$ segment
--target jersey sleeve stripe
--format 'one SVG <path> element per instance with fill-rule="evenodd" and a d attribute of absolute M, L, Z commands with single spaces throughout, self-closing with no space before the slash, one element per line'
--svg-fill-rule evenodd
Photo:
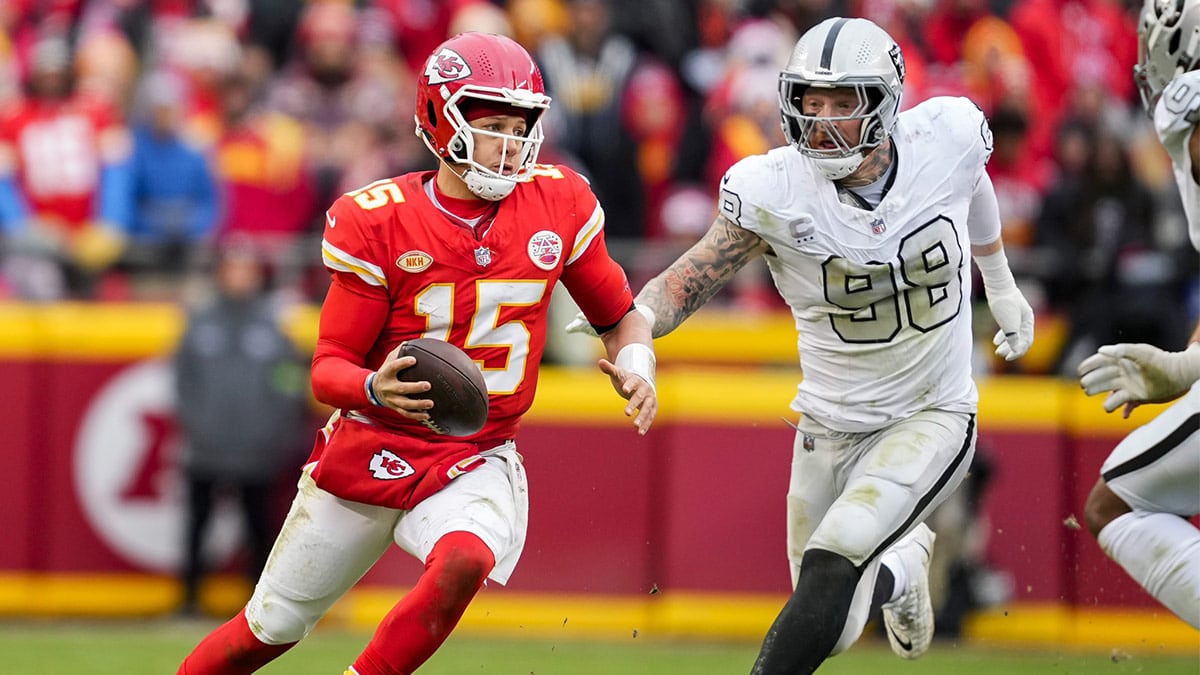
<path fill-rule="evenodd" d="M 322 255 L 324 264 L 332 270 L 351 273 L 356 275 L 366 283 L 374 286 L 387 287 L 387 281 L 382 268 L 350 255 L 334 246 L 324 239 L 322 245 Z"/>
<path fill-rule="evenodd" d="M 605 219 L 604 213 L 602 208 L 598 203 L 595 209 L 585 225 L 580 231 L 576 238 L 569 258 L 565 264 L 569 265 L 579 258 L 588 248 L 593 240 L 602 232 Z"/>

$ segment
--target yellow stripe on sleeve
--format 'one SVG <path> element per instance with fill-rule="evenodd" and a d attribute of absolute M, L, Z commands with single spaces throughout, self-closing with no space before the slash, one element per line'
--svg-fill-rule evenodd
<path fill-rule="evenodd" d="M 581 256 L 588 248 L 593 240 L 602 232 L 605 219 L 604 213 L 602 208 L 598 203 L 588 221 L 578 234 L 575 241 L 569 258 L 566 262 L 567 266 L 571 264 Z"/>
<path fill-rule="evenodd" d="M 387 281 L 381 267 L 355 257 L 330 244 L 327 240 L 322 240 L 322 253 L 324 264 L 330 269 L 354 274 L 368 284 L 387 288 Z"/>

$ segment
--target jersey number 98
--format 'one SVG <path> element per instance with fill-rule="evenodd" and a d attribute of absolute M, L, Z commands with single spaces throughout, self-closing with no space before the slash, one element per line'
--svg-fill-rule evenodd
<path fill-rule="evenodd" d="M 887 262 L 856 263 L 841 257 L 831 257 L 823 263 L 823 285 L 827 302 L 845 311 L 830 313 L 831 327 L 843 341 L 849 343 L 886 343 L 894 339 L 906 324 L 921 332 L 928 332 L 951 321 L 960 311 L 963 290 L 961 277 L 964 255 L 953 224 L 944 217 L 938 217 L 901 239 L 895 260 Z"/>

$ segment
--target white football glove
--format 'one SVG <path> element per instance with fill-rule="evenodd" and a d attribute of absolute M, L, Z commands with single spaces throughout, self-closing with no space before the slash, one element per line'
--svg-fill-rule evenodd
<path fill-rule="evenodd" d="M 565 325 L 565 333 L 578 333 L 592 337 L 599 337 L 598 334 L 586 318 L 582 312 L 578 312 L 572 320 Z"/>
<path fill-rule="evenodd" d="M 1200 343 L 1193 343 L 1183 352 L 1168 352 L 1147 344 L 1123 344 L 1101 346 L 1097 353 L 1084 360 L 1079 367 L 1080 383 L 1087 395 L 1110 392 L 1103 405 L 1107 412 L 1112 412 L 1126 404 L 1155 403 L 1170 401 L 1186 391 L 1200 379 Z"/>
<path fill-rule="evenodd" d="M 993 344 L 997 346 L 995 353 L 1007 361 L 1012 361 L 1024 355 L 1032 344 L 1034 337 L 1034 314 L 1031 307 L 1019 290 L 1015 285 L 1001 291 L 987 290 L 987 297 L 989 309 L 1000 328 L 993 339 Z"/>
<path fill-rule="evenodd" d="M 593 337 L 600 337 L 587 319 L 581 311 L 564 327 L 566 333 L 578 333 Z M 653 332 L 656 316 L 653 310 L 648 307 L 635 303 L 635 310 L 642 314 L 648 323 Z"/>

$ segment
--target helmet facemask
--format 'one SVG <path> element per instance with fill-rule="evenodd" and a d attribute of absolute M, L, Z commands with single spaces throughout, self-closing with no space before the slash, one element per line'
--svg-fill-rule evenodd
<path fill-rule="evenodd" d="M 839 82 L 836 87 L 809 82 L 793 74 L 783 72 L 780 78 L 780 98 L 783 130 L 789 142 L 803 154 L 816 162 L 823 175 L 832 180 L 839 180 L 854 172 L 869 153 L 883 143 L 887 136 L 883 118 L 886 105 L 890 111 L 895 109 L 895 101 L 891 100 L 890 91 L 882 81 Z M 835 116 L 814 116 L 804 114 L 802 103 L 805 93 L 814 86 L 826 89 L 846 89 L 854 91 L 857 101 L 855 109 L 849 115 Z M 858 138 L 846 138 L 838 124 L 856 120 L 861 122 Z M 813 141 L 817 137 L 834 142 L 835 148 L 819 148 Z"/>
<path fill-rule="evenodd" d="M 443 110 L 444 119 L 450 123 L 455 132 L 442 157 L 445 161 L 467 167 L 460 175 L 472 193 L 483 199 L 494 201 L 509 196 L 517 183 L 529 181 L 543 140 L 540 118 L 549 105 L 549 97 L 523 90 L 497 89 L 468 86 L 459 89 L 447 101 Z M 527 126 L 523 136 L 472 127 L 463 111 L 477 103 L 483 103 L 490 109 L 510 108 L 512 114 L 525 115 Z M 504 143 L 499 171 L 475 160 L 476 139 L 480 137 L 496 138 Z M 422 136 L 430 150 L 438 154 L 426 136 Z M 512 166 L 511 172 L 504 172 L 505 165 Z"/>

